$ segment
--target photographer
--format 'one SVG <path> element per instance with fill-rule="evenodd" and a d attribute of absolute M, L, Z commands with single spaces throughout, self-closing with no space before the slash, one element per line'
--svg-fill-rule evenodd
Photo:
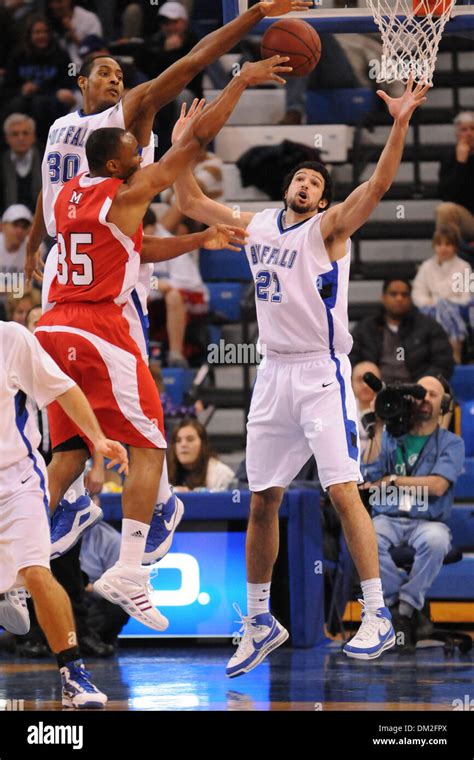
<path fill-rule="evenodd" d="M 448 413 L 452 397 L 448 383 L 442 377 L 424 376 L 418 383 L 426 392 L 412 387 L 412 393 L 424 398 L 415 398 L 398 390 L 402 412 L 397 418 L 390 417 L 390 405 L 393 411 L 395 394 L 393 388 L 380 392 L 375 402 L 376 413 L 372 439 L 363 456 L 362 473 L 366 481 L 360 488 L 368 490 L 378 544 L 383 592 L 391 609 L 395 629 L 404 634 L 404 650 L 413 649 L 416 642 L 416 621 L 424 605 L 426 594 L 441 569 L 444 559 L 451 547 L 451 534 L 446 522 L 450 516 L 454 495 L 454 485 L 463 468 L 464 460 L 464 444 L 461 438 L 440 426 L 440 419 Z M 415 556 L 412 568 L 408 575 L 396 566 L 389 549 L 403 545 L 414 548 Z M 383 400 L 391 393 L 390 404 Z M 387 423 L 385 430 L 383 417 Z"/>

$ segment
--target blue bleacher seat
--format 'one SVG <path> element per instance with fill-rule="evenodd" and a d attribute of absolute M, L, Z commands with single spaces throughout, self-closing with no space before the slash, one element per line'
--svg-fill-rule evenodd
<path fill-rule="evenodd" d="M 371 111 L 374 106 L 376 97 L 370 88 L 339 88 L 333 89 L 308 90 L 306 106 L 308 124 L 357 124 L 364 115 Z"/>
<path fill-rule="evenodd" d="M 175 404 L 182 404 L 183 402 L 185 392 L 191 387 L 194 373 L 190 370 L 178 368 L 165 368 L 161 370 L 166 393 Z"/>
<path fill-rule="evenodd" d="M 207 283 L 210 299 L 210 306 L 212 310 L 223 314 L 231 321 L 237 321 L 240 317 L 240 303 L 243 293 L 243 286 L 239 283 L 230 283 Z"/>
<path fill-rule="evenodd" d="M 450 381 L 452 387 L 456 398 L 458 402 L 474 400 L 474 365 L 457 365 L 455 368 L 454 373 Z"/>
<path fill-rule="evenodd" d="M 456 482 L 454 494 L 456 499 L 474 499 L 474 457 L 466 457 L 465 460 L 463 472 Z"/>
<path fill-rule="evenodd" d="M 474 400 L 470 401 L 465 401 L 460 404 L 461 414 L 461 435 L 464 441 L 466 450 L 466 457 L 474 457 Z"/>
<path fill-rule="evenodd" d="M 200 264 L 201 276 L 205 282 L 214 281 L 242 281 L 249 282 L 252 278 L 249 265 L 244 251 L 215 250 L 215 251 L 202 250 L 200 253 Z"/>
<path fill-rule="evenodd" d="M 474 504 L 454 504 L 450 518 L 447 522 L 452 534 L 452 544 L 465 553 L 474 551 Z"/>

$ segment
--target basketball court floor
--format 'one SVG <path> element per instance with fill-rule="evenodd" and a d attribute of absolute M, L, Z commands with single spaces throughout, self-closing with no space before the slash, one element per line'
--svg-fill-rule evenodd
<path fill-rule="evenodd" d="M 151 648 L 123 647 L 117 657 L 109 660 L 86 660 L 96 684 L 109 695 L 107 710 L 132 711 L 444 711 L 463 709 L 473 694 L 474 666 L 470 655 L 445 655 L 442 647 L 419 650 L 413 656 L 388 652 L 378 659 L 366 662 L 349 659 L 334 645 L 307 650 L 282 647 L 251 673 L 231 680 L 225 676 L 225 664 L 233 648 L 224 645 L 175 647 L 164 645 Z M 0 662 L 0 711 L 11 700 L 24 700 L 20 705 L 23 710 L 61 710 L 57 667 L 53 661 L 44 661 L 4 658 Z"/>

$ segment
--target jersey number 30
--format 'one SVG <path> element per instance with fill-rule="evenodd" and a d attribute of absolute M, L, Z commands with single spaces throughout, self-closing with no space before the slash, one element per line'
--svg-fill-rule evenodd
<path fill-rule="evenodd" d="M 260 270 L 256 276 L 256 296 L 258 300 L 267 301 L 274 303 L 281 303 L 282 299 L 281 289 L 279 279 L 276 273 L 265 270 Z M 270 295 L 269 291 L 273 284 L 273 291 Z"/>
<path fill-rule="evenodd" d="M 75 285 L 79 286 L 90 285 L 93 280 L 93 265 L 92 260 L 89 255 L 78 250 L 78 245 L 91 245 L 93 240 L 92 233 L 72 233 L 70 236 L 70 247 L 69 256 L 63 235 L 59 232 L 58 237 L 58 271 L 57 280 L 60 285 Z M 75 268 L 79 267 L 82 268 L 82 272 L 75 269 L 70 273 L 68 266 L 69 264 Z"/>

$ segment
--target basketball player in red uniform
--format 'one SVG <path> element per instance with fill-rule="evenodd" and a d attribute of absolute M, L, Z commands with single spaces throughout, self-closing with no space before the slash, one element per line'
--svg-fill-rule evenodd
<path fill-rule="evenodd" d="M 74 379 L 87 396 L 106 434 L 129 445 L 130 471 L 124 485 L 122 504 L 124 518 L 119 562 L 99 579 L 94 587 L 109 601 L 120 604 L 130 615 L 156 630 L 165 630 L 169 623 L 152 604 L 149 583 L 149 572 L 141 563 L 162 470 L 166 445 L 161 405 L 155 383 L 136 343 L 131 337 L 122 309 L 137 281 L 142 240 L 142 219 L 151 200 L 174 181 L 224 125 L 242 93 L 248 86 L 271 80 L 283 81 L 277 75 L 290 70 L 280 64 L 282 56 L 246 65 L 211 105 L 194 111 L 182 136 L 158 163 L 140 170 L 141 156 L 137 140 L 130 132 L 117 128 L 95 129 L 86 144 L 89 171 L 67 182 L 59 194 L 54 208 L 58 235 L 59 257 L 58 274 L 51 284 L 50 299 L 56 305 L 42 316 L 35 333 L 42 345 L 64 372 Z M 90 443 L 56 406 L 52 406 L 50 418 L 52 448 L 79 436 L 85 441 L 83 448 L 73 448 L 67 461 L 71 471 L 62 473 L 66 491 L 89 456 Z M 236 230 L 234 239 L 242 241 L 244 236 Z"/>
<path fill-rule="evenodd" d="M 141 84 L 124 94 L 123 73 L 119 63 L 111 56 L 95 56 L 86 61 L 79 72 L 78 85 L 83 95 L 83 108 L 58 119 L 50 129 L 42 166 L 43 184 L 28 242 L 25 272 L 29 280 L 35 267 L 36 252 L 47 233 L 55 239 L 56 229 L 53 208 L 58 193 L 66 181 L 88 170 L 85 154 L 86 138 L 98 127 L 119 127 L 131 131 L 143 150 L 143 166 L 153 161 L 154 149 L 152 127 L 157 112 L 175 98 L 199 72 L 230 49 L 257 23 L 266 16 L 282 16 L 292 11 L 303 11 L 311 4 L 305 0 L 273 0 L 269 2 L 259 2 L 236 19 L 202 39 L 190 52 L 152 81 Z M 57 510 L 56 484 L 61 485 L 63 469 L 67 469 L 69 451 L 64 448 L 55 452 L 48 469 L 51 487 L 51 510 L 55 512 L 52 528 L 53 550 L 56 556 L 68 551 L 80 537 L 81 533 L 100 519 L 101 511 L 90 499 L 84 497 L 84 482 L 82 473 L 78 473 L 78 479 L 71 490 L 77 498 L 63 501 Z M 158 492 L 155 512 L 145 551 L 144 561 L 149 564 L 162 558 L 170 548 L 174 530 L 181 519 L 182 504 L 169 487 L 166 465 Z M 134 340 L 141 340 L 142 352 L 147 353 L 146 299 L 150 284 L 150 267 L 142 266 L 138 287 L 130 293 L 129 302 L 124 309 Z M 52 266 L 56 259 L 57 246 L 54 246 L 46 264 Z"/>

